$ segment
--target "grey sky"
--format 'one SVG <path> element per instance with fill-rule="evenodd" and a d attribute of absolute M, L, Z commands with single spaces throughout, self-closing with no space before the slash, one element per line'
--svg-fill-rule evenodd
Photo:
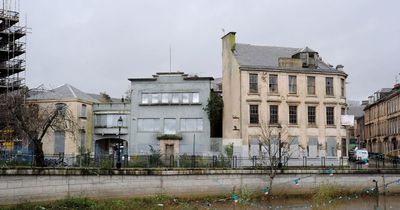
<path fill-rule="evenodd" d="M 221 77 L 221 41 L 222 32 L 237 31 L 237 42 L 253 44 L 293 47 L 302 47 L 307 46 L 319 52 L 323 59 L 333 65 L 343 64 L 348 75 L 348 99 L 363 99 L 382 87 L 392 87 L 395 82 L 395 77 L 400 71 L 398 60 L 400 56 L 400 12 L 400 1 L 343 0 L 327 1 L 205 1 L 182 1 L 82 0 L 21 0 L 21 13 L 27 16 L 29 26 L 33 32 L 28 36 L 27 73 L 27 84 L 32 87 L 44 84 L 48 87 L 54 87 L 68 83 L 84 91 L 95 93 L 105 91 L 116 98 L 122 96 L 129 85 L 128 78 L 135 77 L 150 77 L 154 72 L 169 71 L 169 46 L 172 46 L 172 69 L 207 76 Z"/>

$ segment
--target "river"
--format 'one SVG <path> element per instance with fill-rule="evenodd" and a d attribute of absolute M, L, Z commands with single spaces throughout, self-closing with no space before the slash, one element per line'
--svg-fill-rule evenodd
<path fill-rule="evenodd" d="M 251 210 L 256 209 L 314 209 L 332 210 L 334 209 L 347 210 L 362 210 L 360 209 L 373 210 L 400 209 L 400 195 L 392 196 L 376 196 L 372 195 L 366 196 L 349 196 L 339 197 L 333 200 L 329 200 L 318 204 L 309 199 L 293 198 L 286 198 L 288 199 L 278 198 L 272 199 L 269 201 L 262 201 L 254 202 L 244 201 L 240 201 L 236 204 L 230 201 L 228 202 L 214 202 L 210 204 L 206 205 L 202 205 L 202 209 L 216 209 L 220 210 L 241 209 Z"/>

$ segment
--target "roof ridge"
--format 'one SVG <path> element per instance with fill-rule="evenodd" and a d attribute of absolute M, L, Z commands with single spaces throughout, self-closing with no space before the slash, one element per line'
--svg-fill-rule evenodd
<path fill-rule="evenodd" d="M 235 43 L 237 44 L 246 45 L 258 47 L 264 47 L 279 48 L 283 48 L 296 49 L 300 50 L 303 48 L 294 47 L 278 46 L 266 45 L 262 45 L 256 44 L 258 45 L 253 44 L 243 43 Z"/>
<path fill-rule="evenodd" d="M 69 85 L 71 84 L 66 84 L 68 88 L 74 97 L 74 98 L 78 98 L 74 90 L 73 91 L 73 86 Z"/>

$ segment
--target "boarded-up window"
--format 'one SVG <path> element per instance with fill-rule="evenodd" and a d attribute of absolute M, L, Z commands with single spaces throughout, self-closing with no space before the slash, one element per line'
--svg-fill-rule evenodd
<path fill-rule="evenodd" d="M 298 158 L 299 156 L 299 148 L 298 144 L 299 146 L 298 136 L 292 136 L 290 137 L 289 138 L 289 142 L 290 146 L 289 151 L 290 149 L 290 155 L 289 153 L 290 158 Z"/>
<path fill-rule="evenodd" d="M 55 137 L 54 146 L 54 152 L 55 154 L 64 153 L 65 151 L 65 132 L 63 131 L 55 131 L 54 133 Z"/>
<path fill-rule="evenodd" d="M 318 138 L 315 136 L 310 136 L 308 140 L 307 155 L 308 157 L 312 158 L 316 158 L 318 153 Z"/>
<path fill-rule="evenodd" d="M 289 93 L 294 94 L 298 93 L 297 92 L 297 77 L 295 76 L 289 76 Z"/>
<path fill-rule="evenodd" d="M 260 155 L 260 150 L 261 150 L 260 146 L 260 142 L 258 136 L 252 136 L 250 137 L 249 138 L 249 144 L 250 156 L 253 157 L 251 156 L 256 156 Z"/>
<path fill-rule="evenodd" d="M 327 151 L 326 152 L 327 156 L 336 156 L 336 149 L 337 151 L 336 144 L 336 137 L 327 137 L 327 143 L 326 141 L 327 146 L 326 147 Z"/>

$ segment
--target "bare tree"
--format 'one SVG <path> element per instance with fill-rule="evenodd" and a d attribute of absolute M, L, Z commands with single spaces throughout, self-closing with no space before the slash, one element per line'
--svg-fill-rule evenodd
<path fill-rule="evenodd" d="M 21 139 L 26 140 L 25 143 L 31 143 L 34 148 L 35 160 L 36 166 L 44 166 L 43 139 L 49 130 L 58 131 L 63 131 L 71 133 L 76 137 L 77 123 L 72 116 L 71 112 L 68 108 L 66 104 L 63 103 L 49 104 L 50 103 L 42 104 L 26 101 L 29 91 L 27 90 L 19 90 L 7 95 L 4 108 L 7 114 L 5 116 L 8 126 L 14 130 L 17 137 Z"/>
<path fill-rule="evenodd" d="M 281 170 L 283 166 L 287 164 L 290 158 L 295 154 L 296 150 L 298 151 L 298 146 L 292 149 L 291 146 L 295 141 L 297 139 L 289 137 L 287 127 L 282 127 L 280 123 L 276 126 L 270 126 L 265 123 L 261 123 L 260 134 L 259 139 L 262 150 L 261 149 L 261 154 L 263 163 L 267 168 L 267 175 L 269 179 L 269 185 L 266 193 L 270 194 L 272 189 L 273 181 L 277 173 Z"/>

